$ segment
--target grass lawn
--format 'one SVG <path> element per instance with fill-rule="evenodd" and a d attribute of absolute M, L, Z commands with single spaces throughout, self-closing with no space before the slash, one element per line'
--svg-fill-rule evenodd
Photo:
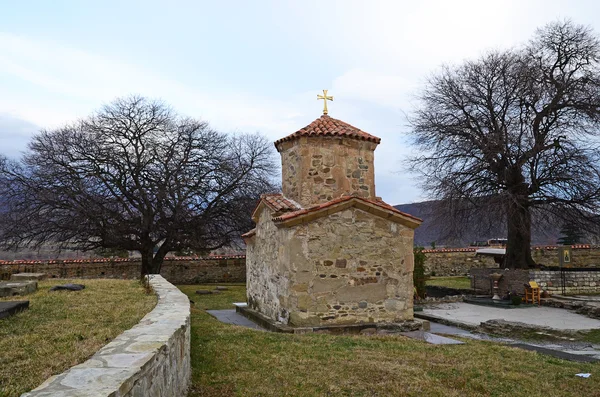
<path fill-rule="evenodd" d="M 458 289 L 471 289 L 471 283 L 469 277 L 459 276 L 453 277 L 431 277 L 426 280 L 426 285 L 433 286 L 440 286 Z"/>
<path fill-rule="evenodd" d="M 194 290 L 202 288 L 211 290 L 215 286 L 179 286 L 195 303 L 192 309 L 192 386 L 189 396 L 428 396 L 592 396 L 600 390 L 600 364 L 584 364 L 570 362 L 489 342 L 469 341 L 464 345 L 437 346 L 398 336 L 335 336 L 320 334 L 293 335 L 262 332 L 221 323 L 206 313 L 203 309 L 231 309 L 231 303 L 245 300 L 244 286 L 238 285 L 219 295 L 195 295 Z M 576 377 L 579 372 L 589 372 L 593 375 L 587 379 Z"/>
<path fill-rule="evenodd" d="M 0 301 L 17 300 L 30 300 L 30 308 L 14 316 L 0 320 L 0 397 L 8 397 L 17 396 L 36 387 L 51 375 L 60 373 L 72 366 L 84 361 L 122 332 L 137 324 L 144 315 L 153 309 L 157 300 L 154 294 L 145 294 L 144 289 L 138 281 L 124 280 L 61 280 L 40 281 L 38 292 L 21 297 L 1 298 Z M 49 292 L 49 287 L 70 282 L 81 283 L 87 287 L 82 291 L 61 291 Z"/>

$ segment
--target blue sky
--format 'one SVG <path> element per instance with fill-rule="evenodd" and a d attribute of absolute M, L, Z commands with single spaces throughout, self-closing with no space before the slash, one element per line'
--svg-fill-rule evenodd
<path fill-rule="evenodd" d="M 25 148 L 30 136 L 42 128 L 53 128 L 86 115 L 118 96 L 137 94 L 163 99 L 180 113 L 209 121 L 215 128 L 227 132 L 261 132 L 274 141 L 303 127 L 321 115 L 322 105 L 315 97 L 325 87 L 336 98 L 329 106 L 330 114 L 383 139 L 376 152 L 376 193 L 392 205 L 425 199 L 418 180 L 404 171 L 402 161 L 412 153 L 406 138 L 406 116 L 414 108 L 414 97 L 428 75 L 444 63 L 458 63 L 490 49 L 519 46 L 533 35 L 534 29 L 559 18 L 569 18 L 600 31 L 600 6 L 591 1 L 408 1 L 188 1 L 34 1 L 20 2 L 0 0 L 0 152 L 16 158 Z"/>

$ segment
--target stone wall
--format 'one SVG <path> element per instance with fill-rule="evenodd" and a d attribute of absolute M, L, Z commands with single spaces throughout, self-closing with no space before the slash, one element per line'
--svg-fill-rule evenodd
<path fill-rule="evenodd" d="M 427 273 L 435 272 L 435 276 L 444 276 L 467 275 L 472 267 L 493 268 L 497 268 L 498 266 L 491 257 L 475 257 L 476 248 L 457 248 L 455 249 L 446 249 L 424 250 L 426 257 L 425 268 Z M 600 267 L 600 248 L 594 247 L 587 245 L 573 245 L 572 267 Z M 545 247 L 533 247 L 532 252 L 532 257 L 537 264 L 548 266 L 559 266 L 557 246 L 547 246 Z"/>
<path fill-rule="evenodd" d="M 486 294 L 491 294 L 491 290 L 492 284 L 489 277 L 490 273 L 499 273 L 504 275 L 499 282 L 499 291 L 503 295 L 510 291 L 520 294 L 524 294 L 524 284 L 530 281 L 536 281 L 542 289 L 552 293 L 562 293 L 562 289 L 561 272 L 557 270 L 539 270 L 535 269 L 531 270 L 523 269 L 488 269 L 476 268 L 470 270 L 471 278 L 471 286 L 477 293 Z M 595 293 L 600 292 L 600 270 L 595 270 L 565 269 L 564 275 L 565 279 L 565 293 L 569 294 L 584 293 Z"/>
<path fill-rule="evenodd" d="M 475 294 L 492 295 L 492 283 L 489 276 L 493 273 L 499 273 L 503 275 L 498 284 L 499 288 L 499 295 L 504 296 L 509 292 L 515 292 L 519 294 L 524 294 L 524 285 L 530 281 L 530 271 L 526 269 L 500 269 L 474 268 L 469 271 L 471 278 L 471 289 L 477 293 Z"/>
<path fill-rule="evenodd" d="M 11 274 L 24 272 L 45 273 L 51 278 L 117 278 L 134 279 L 140 277 L 141 265 L 140 259 L 93 259 L 89 260 L 17 261 L 0 261 L 0 279 L 9 280 Z M 160 273 L 170 282 L 176 284 L 188 284 L 234 282 L 245 282 L 246 277 L 245 260 L 244 255 L 201 258 L 166 258 Z"/>
<path fill-rule="evenodd" d="M 272 211 L 264 206 L 256 226 L 256 233 L 247 244 L 246 256 L 250 265 L 247 269 L 247 298 L 249 307 L 261 313 L 274 320 L 287 323 L 289 319 L 289 313 L 286 306 L 290 285 L 290 264 L 288 260 L 281 259 L 282 253 L 289 242 L 289 236 L 286 230 L 278 229 L 271 220 Z"/>
<path fill-rule="evenodd" d="M 270 210 L 265 209 L 257 225 L 256 234 L 249 242 L 247 250 L 248 262 L 248 306 L 274 319 L 293 326 L 311 326 L 401 321 L 413 319 L 413 286 L 412 277 L 414 265 L 413 246 L 413 229 L 368 213 L 353 207 L 295 226 L 278 228 L 270 220 Z"/>
<path fill-rule="evenodd" d="M 190 306 L 188 297 L 160 276 L 150 276 L 150 284 L 158 296 L 158 302 L 155 308 L 142 319 L 139 324 L 124 332 L 97 352 L 87 361 L 49 379 L 33 391 L 23 394 L 22 397 L 35 397 L 58 396 L 64 397 L 87 396 L 121 396 L 125 397 L 144 396 L 185 396 L 188 388 L 191 374 L 190 355 Z"/>
<path fill-rule="evenodd" d="M 441 249 L 439 250 L 424 250 L 426 258 L 424 265 L 426 274 L 435 274 L 435 276 L 455 276 L 468 274 L 469 270 L 474 267 L 491 268 L 497 268 L 498 266 L 491 257 L 475 257 L 475 249 Z"/>
<path fill-rule="evenodd" d="M 572 248 L 572 267 L 600 267 L 600 248 L 587 245 L 574 245 Z M 551 266 L 559 266 L 558 251 L 558 247 L 554 246 L 547 246 L 545 247 L 534 247 L 532 250 L 532 256 L 534 260 L 538 265 Z"/>
<path fill-rule="evenodd" d="M 565 291 L 568 294 L 583 293 L 595 293 L 600 292 L 600 271 L 587 271 L 565 270 L 564 274 L 565 278 Z M 530 277 L 537 282 L 545 290 L 551 293 L 562 293 L 561 271 L 541 270 L 530 273 Z"/>
<path fill-rule="evenodd" d="M 370 198 L 375 198 L 374 165 L 374 151 L 377 145 L 373 142 L 337 137 L 302 137 L 289 141 L 279 143 L 277 147 L 281 154 L 282 166 L 282 189 L 284 196 L 297 202 L 306 207 L 341 197 L 345 193 L 356 194 L 361 197 Z"/>

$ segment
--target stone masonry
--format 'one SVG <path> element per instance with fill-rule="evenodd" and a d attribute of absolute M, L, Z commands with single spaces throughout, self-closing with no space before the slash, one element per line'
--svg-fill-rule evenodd
<path fill-rule="evenodd" d="M 467 275 L 470 269 L 474 267 L 491 268 L 497 268 L 498 266 L 491 257 L 475 256 L 475 249 L 440 249 L 438 250 L 424 250 L 426 259 L 424 265 L 426 274 L 435 274 L 435 276 L 458 276 Z"/>
<path fill-rule="evenodd" d="M 503 278 L 499 282 L 500 293 L 505 294 L 510 291 L 519 294 L 524 294 L 524 284 L 530 281 L 536 281 L 542 289 L 552 293 L 562 293 L 562 287 L 561 272 L 557 270 L 519 269 L 487 269 L 475 268 L 471 270 L 471 280 L 472 288 L 479 293 L 486 294 L 491 294 L 491 282 L 489 276 L 492 273 L 498 273 L 503 274 Z M 579 269 L 566 269 L 564 274 L 565 280 L 565 291 L 567 294 L 596 293 L 600 291 L 600 271 L 587 271 Z"/>
<path fill-rule="evenodd" d="M 26 272 L 47 274 L 49 278 L 112 278 L 135 279 L 140 276 L 141 262 L 138 258 L 126 259 L 115 258 L 116 259 L 64 260 L 34 261 L 0 261 L 0 280 L 10 280 L 15 274 Z M 245 282 L 246 276 L 245 255 L 235 255 L 201 258 L 172 257 L 165 258 L 160 274 L 173 284 L 188 284 L 238 282 Z"/>
<path fill-rule="evenodd" d="M 489 268 L 497 268 L 498 266 L 491 257 L 479 257 L 475 255 L 476 248 L 448 248 L 446 249 L 427 249 L 423 251 L 426 256 L 425 268 L 427 273 L 434 272 L 436 276 L 444 276 L 467 275 L 472 267 Z M 573 245 L 572 267 L 578 268 L 583 267 L 600 267 L 600 248 L 587 245 Z M 559 266 L 557 250 L 557 246 L 537 246 L 532 248 L 532 257 L 537 264 L 548 266 Z"/>
<path fill-rule="evenodd" d="M 284 196 L 305 206 L 318 203 L 323 203 L 339 197 L 345 193 L 351 192 L 361 197 L 375 197 L 374 169 L 373 167 L 375 143 L 344 138 L 320 137 L 302 137 L 296 140 L 281 142 L 278 146 L 282 160 L 282 188 Z"/>
<path fill-rule="evenodd" d="M 568 294 L 596 293 L 600 291 L 600 271 L 577 271 L 567 269 L 564 274 L 565 278 L 565 292 Z M 561 293 L 562 289 L 561 272 L 554 270 L 539 270 L 530 272 L 530 277 L 534 279 L 543 289 L 550 292 Z"/>
<path fill-rule="evenodd" d="M 375 196 L 373 159 L 379 139 L 339 120 L 324 115 L 303 129 L 274 143 L 282 158 L 283 179 L 282 184 L 283 194 L 264 195 L 252 215 L 257 227 L 244 235 L 247 246 L 247 290 L 249 307 L 275 321 L 296 327 L 389 322 L 413 319 L 413 245 L 414 229 L 421 223 L 419 219 L 399 211 Z"/>
<path fill-rule="evenodd" d="M 112 396 L 135 397 L 140 396 L 180 397 L 186 395 L 191 375 L 190 352 L 190 306 L 188 297 L 160 276 L 152 275 L 150 279 L 150 284 L 158 296 L 158 302 L 155 308 L 142 319 L 139 324 L 121 334 L 111 342 L 103 347 L 88 360 L 58 375 L 53 376 L 31 392 L 23 394 L 22 397 L 89 397 Z"/>

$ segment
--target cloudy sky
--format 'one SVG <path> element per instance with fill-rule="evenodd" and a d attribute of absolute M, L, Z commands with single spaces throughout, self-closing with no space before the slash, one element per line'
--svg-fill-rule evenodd
<path fill-rule="evenodd" d="M 30 136 L 42 128 L 52 128 L 86 115 L 118 96 L 137 94 L 163 99 L 180 113 L 209 121 L 215 128 L 228 132 L 261 132 L 274 141 L 303 127 L 321 115 L 322 105 L 315 96 L 326 87 L 336 99 L 329 106 L 330 114 L 383 139 L 376 152 L 376 193 L 392 204 L 416 202 L 426 197 L 417 179 L 403 171 L 403 160 L 412 153 L 406 137 L 406 118 L 415 104 L 414 98 L 427 76 L 444 63 L 455 64 L 491 49 L 517 47 L 530 38 L 537 27 L 562 17 L 600 29 L 600 3 L 592 1 L 354 1 L 161 1 L 18 1 L 0 0 L 0 153 L 17 158 L 25 149 Z"/>

